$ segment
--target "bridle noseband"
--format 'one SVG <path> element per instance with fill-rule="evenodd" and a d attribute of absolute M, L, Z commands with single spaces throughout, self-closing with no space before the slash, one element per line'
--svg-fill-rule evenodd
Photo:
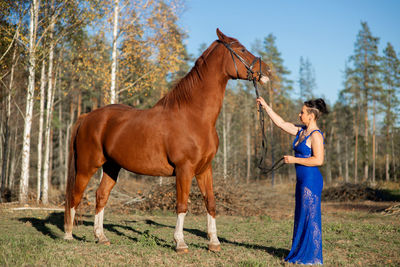
<path fill-rule="evenodd" d="M 261 69 L 261 57 L 255 57 L 255 58 L 251 64 L 250 64 L 232 49 L 231 45 L 235 43 L 237 43 L 237 41 L 235 41 L 228 43 L 218 40 L 218 42 L 222 43 L 230 52 L 233 60 L 237 75 L 235 79 L 239 79 L 239 77 L 237 65 L 235 59 L 234 55 L 235 56 L 239 59 L 239 61 L 243 63 L 247 70 L 247 78 L 249 81 L 253 81 L 256 79 L 253 76 L 255 72 L 252 70 L 258 60 L 259 64 L 259 72 L 257 72 L 258 77 L 257 81 L 259 81 L 261 77 L 262 74 Z"/>

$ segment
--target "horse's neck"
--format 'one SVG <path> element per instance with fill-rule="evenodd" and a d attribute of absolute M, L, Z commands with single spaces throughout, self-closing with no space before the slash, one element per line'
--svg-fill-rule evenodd
<path fill-rule="evenodd" d="M 203 76 L 205 76 L 202 83 L 194 90 L 193 95 L 193 99 L 194 105 L 200 108 L 204 119 L 210 119 L 214 124 L 217 119 L 220 112 L 222 106 L 225 93 L 225 89 L 228 81 L 228 78 L 216 63 L 216 65 L 212 64 L 208 64 L 207 68 L 202 70 Z"/>

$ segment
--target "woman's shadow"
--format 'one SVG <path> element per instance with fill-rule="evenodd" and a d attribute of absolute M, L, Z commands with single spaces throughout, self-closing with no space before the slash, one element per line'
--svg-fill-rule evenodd
<path fill-rule="evenodd" d="M 30 222 L 35 229 L 43 234 L 48 236 L 54 240 L 62 238 L 60 234 L 51 229 L 48 225 L 56 226 L 63 234 L 64 220 L 64 212 L 52 212 L 44 219 L 40 219 L 32 217 L 26 217 L 18 219 L 20 221 L 25 223 Z M 117 229 L 119 228 L 124 229 L 135 233 L 139 235 L 148 237 L 150 235 L 158 246 L 174 249 L 174 246 L 168 241 L 162 239 L 154 235 L 150 234 L 148 230 L 141 232 L 127 225 L 129 223 L 139 223 L 135 221 L 130 221 L 124 221 L 125 224 L 104 224 L 105 229 L 118 235 L 123 236 L 135 242 L 138 242 L 138 238 L 126 235 L 125 233 Z M 232 241 L 220 236 L 219 239 L 222 244 L 229 244 L 250 249 L 265 251 L 266 252 L 274 257 L 283 258 L 289 253 L 289 250 L 281 248 L 277 248 L 269 246 L 264 246 L 256 244 L 252 244 L 243 242 Z M 207 233 L 198 229 L 184 228 L 184 231 L 205 239 L 207 239 Z M 148 225 L 161 228 L 161 227 L 174 229 L 176 227 L 160 223 L 148 219 L 144 221 Z M 93 226 L 93 221 L 88 221 L 87 218 L 91 218 L 93 216 L 81 215 L 87 219 L 80 220 L 79 224 L 86 226 Z M 74 235 L 74 238 L 80 241 L 91 242 L 81 237 Z"/>

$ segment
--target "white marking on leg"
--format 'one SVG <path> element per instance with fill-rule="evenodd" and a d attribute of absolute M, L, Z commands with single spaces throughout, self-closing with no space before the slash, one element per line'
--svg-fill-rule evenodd
<path fill-rule="evenodd" d="M 208 231 L 207 231 L 209 239 L 210 239 L 210 244 L 213 245 L 220 245 L 220 243 L 217 236 L 216 222 L 215 218 L 213 218 L 208 212 L 207 215 L 207 225 Z"/>
<path fill-rule="evenodd" d="M 175 230 L 174 235 L 174 239 L 176 243 L 176 249 L 183 249 L 188 248 L 184 241 L 183 228 L 184 220 L 187 213 L 179 213 L 177 217 L 177 221 Z"/>
<path fill-rule="evenodd" d="M 65 226 L 65 230 L 66 230 L 64 237 L 65 240 L 73 240 L 72 231 L 72 229 L 74 221 L 75 213 L 76 213 L 75 208 L 71 208 L 70 211 L 71 225 L 69 226 L 70 225 Z"/>
<path fill-rule="evenodd" d="M 108 242 L 108 240 L 104 234 L 103 228 L 104 212 L 104 207 L 100 212 L 95 215 L 94 224 L 94 232 L 95 236 L 97 239 L 97 241 L 103 243 Z"/>

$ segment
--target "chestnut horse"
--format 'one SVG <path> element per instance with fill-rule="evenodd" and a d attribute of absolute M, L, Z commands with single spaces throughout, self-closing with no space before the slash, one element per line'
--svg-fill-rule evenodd
<path fill-rule="evenodd" d="M 196 177 L 198 185 L 204 198 L 207 211 L 209 246 L 209 250 L 220 251 L 220 243 L 217 237 L 215 216 L 216 208 L 213 190 L 212 161 L 217 151 L 219 141 L 215 126 L 223 101 L 226 86 L 229 79 L 256 79 L 262 82 L 266 82 L 270 73 L 268 66 L 249 52 L 236 39 L 226 36 L 217 29 L 218 40 L 214 41 L 210 46 L 197 60 L 190 72 L 168 93 L 151 108 L 146 110 L 140 110 L 121 104 L 109 105 L 80 116 L 74 126 L 71 137 L 69 160 L 69 172 L 66 193 L 64 226 L 65 230 L 65 239 L 73 239 L 72 232 L 75 211 L 80 202 L 85 189 L 93 174 L 102 166 L 103 176 L 96 192 L 96 206 L 94 224 L 94 234 L 99 243 L 110 244 L 103 231 L 104 208 L 110 193 L 116 182 L 120 168 L 139 174 L 155 176 L 176 176 L 177 220 L 174 236 L 177 252 L 187 252 L 188 248 L 184 241 L 183 226 L 192 178 Z"/>

